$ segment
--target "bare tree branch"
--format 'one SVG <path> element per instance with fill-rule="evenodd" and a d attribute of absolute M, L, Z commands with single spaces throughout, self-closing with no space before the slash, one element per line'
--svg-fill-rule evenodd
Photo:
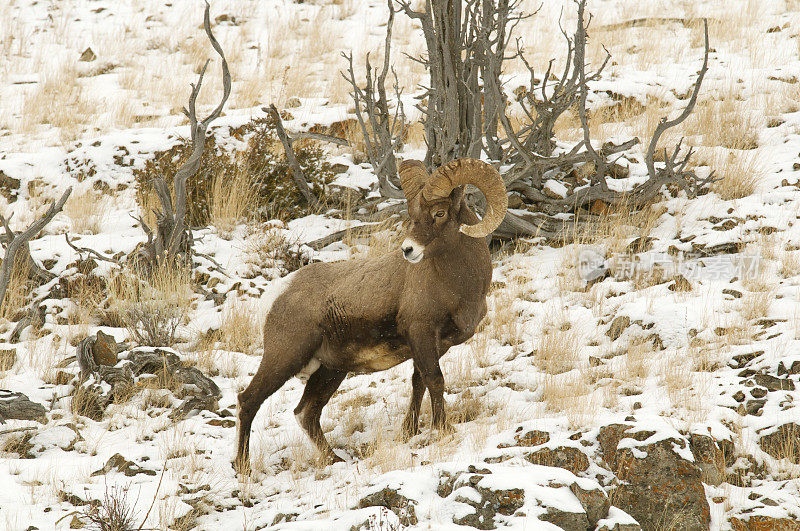
<path fill-rule="evenodd" d="M 171 193 L 165 179 L 159 176 L 152 182 L 161 207 L 156 213 L 157 221 L 154 234 L 142 218 L 137 218 L 147 237 L 147 242 L 137 247 L 131 257 L 136 266 L 144 266 L 146 271 L 153 272 L 160 263 L 172 263 L 179 261 L 191 265 L 192 247 L 192 236 L 185 223 L 187 194 L 186 189 L 187 180 L 199 171 L 206 143 L 206 133 L 210 123 L 220 116 L 231 91 L 231 78 L 228 64 L 223 51 L 211 30 L 210 15 L 210 6 L 206 1 L 203 26 L 212 47 L 220 57 L 222 64 L 222 76 L 223 92 L 219 105 L 205 118 L 198 121 L 196 109 L 196 103 L 209 62 L 207 60 L 201 70 L 196 84 L 192 84 L 187 108 L 181 110 L 189 119 L 192 146 L 192 151 L 187 161 L 178 169 L 173 177 L 173 188 Z"/>
<path fill-rule="evenodd" d="M 393 87 L 396 101 L 395 112 L 391 114 L 386 91 L 386 79 L 390 69 L 391 38 L 395 11 L 391 0 L 386 0 L 389 12 L 384 47 L 384 56 L 381 70 L 372 67 L 368 53 L 365 60 L 366 72 L 365 85 L 360 85 L 356 78 L 352 54 L 341 53 L 348 65 L 347 70 L 341 73 L 352 88 L 351 96 L 355 105 L 355 113 L 364 139 L 366 155 L 378 178 L 378 184 L 381 195 L 388 198 L 404 198 L 397 177 L 397 166 L 394 152 L 402 143 L 406 135 L 405 115 L 401 98 L 401 91 L 395 70 L 391 69 L 394 79 Z"/>
<path fill-rule="evenodd" d="M 285 131 L 280 114 L 274 104 L 271 104 L 269 108 L 264 108 L 270 115 L 274 121 L 276 128 L 276 132 L 283 146 L 286 157 L 291 169 L 291 175 L 297 187 L 309 205 L 314 205 L 318 204 L 318 200 L 309 187 L 307 179 L 297 160 L 292 146 L 292 142 Z"/>
<path fill-rule="evenodd" d="M 0 307 L 2 305 L 11 276 L 16 255 L 22 246 L 26 244 L 36 235 L 52 220 L 55 215 L 61 211 L 72 190 L 70 186 L 62 195 L 58 201 L 54 201 L 43 216 L 31 224 L 26 230 L 13 236 L 13 237 L 6 247 L 6 251 L 0 269 Z M 8 234 L 10 231 L 7 220 L 0 216 Z"/>

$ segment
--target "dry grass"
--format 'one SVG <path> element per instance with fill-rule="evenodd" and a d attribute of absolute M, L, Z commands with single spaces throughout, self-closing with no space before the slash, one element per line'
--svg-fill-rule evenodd
<path fill-rule="evenodd" d="M 8 320 L 15 316 L 17 312 L 25 307 L 29 292 L 28 283 L 28 276 L 29 272 L 26 257 L 21 255 L 24 253 L 17 253 L 9 278 L 4 299 L 0 308 L 0 318 Z"/>
<path fill-rule="evenodd" d="M 716 152 L 710 164 L 716 175 L 720 180 L 714 183 L 712 189 L 724 200 L 738 199 L 750 196 L 756 191 L 764 176 L 764 171 L 758 150 L 743 152 L 732 151 L 727 153 Z"/>
<path fill-rule="evenodd" d="M 595 396 L 587 374 L 577 371 L 569 374 L 545 374 L 541 382 L 542 398 L 545 402 L 548 410 L 565 415 L 572 427 L 584 426 L 595 416 L 599 403 Z"/>
<path fill-rule="evenodd" d="M 224 239 L 229 239 L 232 233 L 238 225 L 249 217 L 253 203 L 254 193 L 254 188 L 251 180 L 253 176 L 248 171 L 237 170 L 234 175 L 217 174 L 214 178 L 211 202 L 211 222 Z"/>
<path fill-rule="evenodd" d="M 276 228 L 266 228 L 249 235 L 245 242 L 244 255 L 245 262 L 251 265 L 260 272 L 269 268 L 279 268 L 278 275 L 283 276 L 299 268 L 305 264 L 305 258 L 301 253 L 296 241 L 287 237 L 285 232 Z"/>
<path fill-rule="evenodd" d="M 186 270 L 168 267 L 164 267 L 155 271 L 148 282 L 143 282 L 127 272 L 120 274 L 110 283 L 104 308 L 105 319 L 115 321 L 125 326 L 135 343 L 152 346 L 170 346 L 175 342 L 177 329 L 183 324 L 191 305 L 193 294 L 192 282 Z"/>
<path fill-rule="evenodd" d="M 89 190 L 81 194 L 72 194 L 64 205 L 64 211 L 71 220 L 72 232 L 80 234 L 99 234 L 103 229 L 103 224 L 106 223 L 109 211 L 109 199 L 102 194 L 93 190 Z"/>
<path fill-rule="evenodd" d="M 74 140 L 85 129 L 85 125 L 96 112 L 95 106 L 84 93 L 83 86 L 79 80 L 74 64 L 67 64 L 58 69 L 46 69 L 45 72 L 49 72 L 36 90 L 26 96 L 23 107 L 22 131 L 32 131 L 37 125 L 49 125 L 59 128 L 61 141 L 65 143 Z"/>
<path fill-rule="evenodd" d="M 776 462 L 773 467 L 775 473 L 789 480 L 795 480 L 800 477 L 800 429 L 788 425 L 783 429 L 778 431 L 770 440 L 769 453 L 775 458 Z"/>
<path fill-rule="evenodd" d="M 780 266 L 779 273 L 784 278 L 791 278 L 800 274 L 800 253 L 793 251 L 786 251 L 780 255 Z"/>
<path fill-rule="evenodd" d="M 490 362 L 482 355 L 486 352 L 487 341 L 491 339 L 497 340 L 502 344 L 515 346 L 521 343 L 523 334 L 521 309 L 513 303 L 524 296 L 524 277 L 516 276 L 508 279 L 502 287 L 494 286 L 490 291 L 488 304 L 489 310 L 486 317 L 479 326 L 474 337 L 470 342 L 480 366 L 486 366 Z"/>
<path fill-rule="evenodd" d="M 225 350 L 250 354 L 256 354 L 261 341 L 261 323 L 258 309 L 254 303 L 245 303 L 237 300 L 225 308 L 219 330 L 215 334 L 219 342 L 219 346 Z"/>
<path fill-rule="evenodd" d="M 755 115 L 747 103 L 740 103 L 738 93 L 735 88 L 730 88 L 728 92 L 721 95 L 719 101 L 706 100 L 699 102 L 687 121 L 685 128 L 688 134 L 702 136 L 704 145 L 722 147 L 734 150 L 751 150 L 758 147 L 758 132 L 764 121 Z"/>
<path fill-rule="evenodd" d="M 392 220 L 388 220 L 377 224 L 360 226 L 350 228 L 342 241 L 351 248 L 351 257 L 356 258 L 381 256 L 399 249 L 404 235 L 400 225 Z"/>
<path fill-rule="evenodd" d="M 651 372 L 652 344 L 646 341 L 642 340 L 640 341 L 634 341 L 628 348 L 625 358 L 623 378 L 628 381 L 633 382 L 639 385 L 643 384 Z"/>
<path fill-rule="evenodd" d="M 771 303 L 774 299 L 774 295 L 772 290 L 763 291 L 747 292 L 742 295 L 741 302 L 740 313 L 743 318 L 748 321 L 756 319 L 765 318 L 768 316 Z"/>
<path fill-rule="evenodd" d="M 558 329 L 543 332 L 536 340 L 533 353 L 534 363 L 546 373 L 555 375 L 570 371 L 575 368 L 579 355 L 580 347 L 583 343 L 582 339 L 576 331 L 570 328 L 566 330 Z"/>
<path fill-rule="evenodd" d="M 492 403 L 487 403 L 485 396 L 476 396 L 471 389 L 467 389 L 456 398 L 449 401 L 447 410 L 448 420 L 455 424 L 472 422 L 480 418 L 490 419 L 497 414 L 498 406 Z"/>

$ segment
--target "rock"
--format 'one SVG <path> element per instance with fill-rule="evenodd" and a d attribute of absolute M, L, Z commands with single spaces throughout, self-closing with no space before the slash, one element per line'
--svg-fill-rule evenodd
<path fill-rule="evenodd" d="M 238 25 L 236 17 L 228 14 L 220 14 L 215 19 L 215 24 L 219 25 L 220 24 L 226 23 L 229 25 Z"/>
<path fill-rule="evenodd" d="M 755 382 L 771 391 L 777 391 L 784 390 L 795 391 L 795 385 L 793 381 L 789 379 L 781 378 L 762 373 L 758 373 L 754 377 Z"/>
<path fill-rule="evenodd" d="M 783 518 L 778 518 L 769 516 L 753 515 L 748 516 L 734 517 L 730 519 L 731 528 L 735 531 L 800 531 L 800 521 Z"/>
<path fill-rule="evenodd" d="M 529 447 L 541 445 L 549 441 L 550 438 L 547 432 L 536 430 L 532 430 L 522 434 L 514 434 L 515 443 L 511 444 L 505 443 L 498 444 L 498 448 L 505 448 L 513 446 Z"/>
<path fill-rule="evenodd" d="M 766 403 L 766 399 L 753 399 L 747 401 L 745 405 L 745 410 L 746 414 L 756 416 L 761 416 L 761 411 Z"/>
<path fill-rule="evenodd" d="M 87 47 L 82 53 L 79 59 L 79 61 L 84 62 L 90 62 L 96 60 L 97 56 L 96 55 L 90 47 Z"/>
<path fill-rule="evenodd" d="M 525 205 L 522 198 L 519 194 L 513 193 L 509 195 L 508 202 L 508 208 L 512 208 L 516 209 L 521 208 Z"/>
<path fill-rule="evenodd" d="M 595 215 L 602 215 L 608 212 L 609 208 L 607 203 L 599 199 L 594 199 L 590 204 L 589 212 Z"/>
<path fill-rule="evenodd" d="M 119 403 L 129 399 L 140 387 L 160 388 L 169 390 L 184 401 L 169 415 L 173 419 L 185 417 L 193 411 L 205 410 L 216 411 L 221 393 L 219 387 L 199 370 L 193 367 L 184 366 L 177 354 L 170 349 L 142 347 L 128 351 L 123 360 L 114 366 L 100 365 L 94 363 L 94 357 L 84 354 L 92 349 L 85 345 L 96 344 L 89 341 L 95 339 L 90 337 L 82 341 L 78 348 L 78 360 L 82 370 L 80 380 L 73 393 L 73 411 L 97 420 L 101 418 L 106 407 L 111 403 Z M 104 387 L 101 382 L 109 385 Z"/>
<path fill-rule="evenodd" d="M 150 476 L 157 476 L 157 471 L 144 468 L 131 461 L 126 460 L 121 454 L 117 453 L 110 458 L 102 468 L 93 472 L 91 476 L 97 476 L 106 474 L 112 470 L 116 470 L 123 473 L 125 476 L 132 477 L 139 474 L 144 474 Z"/>
<path fill-rule="evenodd" d="M 730 440 L 719 443 L 710 436 L 694 433 L 690 435 L 690 448 L 694 457 L 700 468 L 705 482 L 714 485 L 719 485 L 725 480 L 725 469 L 728 460 L 733 460 L 733 444 Z"/>
<path fill-rule="evenodd" d="M 295 97 L 290 97 L 287 101 L 286 105 L 290 108 L 297 108 L 301 106 L 301 101 L 299 98 Z"/>
<path fill-rule="evenodd" d="M 0 349 L 0 371 L 6 371 L 11 369 L 15 363 L 17 358 L 16 349 Z"/>
<path fill-rule="evenodd" d="M 553 179 L 548 179 L 543 186 L 543 191 L 545 195 L 551 198 L 556 199 L 562 199 L 566 197 L 568 193 L 568 188 L 562 183 Z"/>
<path fill-rule="evenodd" d="M 621 336 L 625 329 L 629 327 L 631 322 L 629 316 L 618 316 L 613 320 L 609 329 L 606 334 L 613 341 L 617 339 Z"/>
<path fill-rule="evenodd" d="M 92 346 L 93 357 L 95 362 L 100 365 L 114 366 L 117 362 L 118 346 L 112 335 L 97 331 L 96 338 Z"/>
<path fill-rule="evenodd" d="M 416 525 L 418 522 L 414 507 L 416 502 L 399 494 L 397 490 L 386 487 L 365 497 L 360 500 L 358 507 L 363 508 L 377 506 L 381 506 L 390 510 L 396 514 L 400 520 L 401 525 L 406 526 Z"/>
<path fill-rule="evenodd" d="M 540 520 L 549 522 L 557 526 L 566 531 L 587 531 L 591 529 L 589 520 L 586 513 L 576 513 L 565 511 L 552 507 L 548 507 L 547 512 L 539 517 Z"/>
<path fill-rule="evenodd" d="M 533 452 L 524 454 L 524 458 L 533 464 L 556 467 L 565 469 L 577 475 L 585 471 L 589 468 L 589 461 L 587 456 L 576 447 L 562 446 L 554 449 L 548 448 L 543 448 Z"/>
<path fill-rule="evenodd" d="M 760 387 L 755 387 L 750 390 L 751 397 L 752 396 L 755 398 L 762 398 L 766 396 L 768 392 L 767 389 Z"/>
<path fill-rule="evenodd" d="M 33 402 L 23 393 L 0 389 L 0 421 L 12 419 L 23 420 L 35 420 L 41 422 L 45 420 L 46 414 L 46 408 L 40 404 Z"/>
<path fill-rule="evenodd" d="M 207 422 L 208 425 L 226 428 L 231 428 L 235 427 L 236 423 L 234 420 L 228 419 L 212 419 Z"/>
<path fill-rule="evenodd" d="M 146 374 L 156 374 L 161 371 L 172 372 L 182 365 L 179 357 L 175 352 L 170 349 L 155 348 L 153 349 L 146 347 L 132 349 L 128 354 L 126 358 L 134 375 L 139 376 Z"/>
<path fill-rule="evenodd" d="M 784 364 L 784 361 L 779 362 L 777 373 L 782 376 L 789 375 L 793 375 L 800 374 L 800 360 L 795 360 L 790 364 L 786 362 L 788 365 Z"/>
<path fill-rule="evenodd" d="M 0 170 L 0 193 L 11 203 L 17 199 L 21 183 L 19 179 L 12 178 Z"/>
<path fill-rule="evenodd" d="M 605 492 L 600 489 L 585 490 L 575 483 L 570 486 L 570 489 L 580 502 L 586 513 L 591 530 L 597 527 L 599 521 L 609 515 L 610 501 Z"/>
<path fill-rule="evenodd" d="M 609 510 L 608 516 L 598 522 L 597 526 L 595 531 L 641 531 L 641 526 L 628 514 L 624 511 L 616 507 L 612 506 Z"/>
<path fill-rule="evenodd" d="M 632 426 L 619 424 L 602 427 L 598 436 L 604 461 L 621 482 L 614 494 L 614 503 L 634 518 L 645 528 L 658 528 L 659 522 L 668 521 L 673 522 L 682 530 L 708 530 L 710 523 L 710 510 L 705 494 L 700 468 L 677 453 L 674 447 L 686 447 L 686 441 L 673 438 L 665 439 L 646 445 L 625 445 L 619 449 L 620 442 L 627 438 L 643 442 L 655 432 L 645 431 L 626 433 Z"/>
<path fill-rule="evenodd" d="M 789 458 L 794 462 L 800 461 L 800 425 L 790 422 L 779 426 L 773 432 L 761 436 L 758 443 L 764 452 L 777 459 Z"/>
<path fill-rule="evenodd" d="M 668 287 L 669 291 L 687 292 L 692 290 L 692 285 L 683 275 L 678 275 L 671 279 L 675 282 Z"/>
<path fill-rule="evenodd" d="M 496 529 L 494 517 L 498 514 L 511 516 L 524 505 L 524 490 L 516 488 L 492 490 L 476 484 L 472 487 L 479 495 L 479 501 L 472 498 L 457 497 L 456 500 L 472 506 L 476 512 L 452 519 L 456 525 L 465 525 L 480 529 Z M 560 518 L 555 513 L 552 518 Z M 588 529 L 584 526 L 583 530 Z"/>
<path fill-rule="evenodd" d="M 755 359 L 760 356 L 764 354 L 763 350 L 758 351 L 740 354 L 732 356 L 732 360 L 736 363 L 729 364 L 734 368 L 740 369 L 744 367 L 750 363 Z"/>
<path fill-rule="evenodd" d="M 731 289 L 723 289 L 721 293 L 726 294 L 738 299 L 742 297 L 742 293 L 739 291 Z"/>

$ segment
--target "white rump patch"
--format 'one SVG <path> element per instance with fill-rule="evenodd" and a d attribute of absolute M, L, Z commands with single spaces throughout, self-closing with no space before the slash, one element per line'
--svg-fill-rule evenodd
<path fill-rule="evenodd" d="M 263 324 L 275 301 L 289 286 L 296 272 L 293 272 L 283 278 L 277 279 L 269 283 L 266 289 L 259 299 L 258 304 L 258 322 Z"/>

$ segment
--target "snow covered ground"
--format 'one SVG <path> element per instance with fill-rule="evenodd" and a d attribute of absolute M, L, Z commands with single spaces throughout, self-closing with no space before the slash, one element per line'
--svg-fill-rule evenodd
<path fill-rule="evenodd" d="M 617 485 L 626 481 L 608 455 L 607 427 L 622 423 L 634 434 L 613 447 L 645 462 L 648 448 L 672 444 L 676 459 L 700 465 L 712 529 L 746 529 L 761 516 L 795 525 L 800 518 L 800 445 L 793 430 L 781 440 L 781 426 L 799 425 L 800 291 L 800 4 L 793 1 L 592 1 L 589 59 L 599 59 L 605 44 L 614 58 L 591 95 L 593 137 L 599 141 L 648 138 L 661 116 L 680 108 L 701 64 L 702 44 L 697 18 L 708 17 L 713 53 L 697 109 L 680 131 L 697 150 L 698 173 L 712 169 L 725 178 L 713 191 L 694 200 L 673 196 L 565 247 L 527 241 L 497 256 L 488 322 L 468 344 L 453 348 L 442 360 L 449 414 L 457 421 L 455 434 L 442 437 L 429 431 L 426 400 L 421 434 L 404 442 L 399 427 L 410 396 L 410 364 L 375 374 L 348 377 L 323 413 L 322 428 L 346 462 L 322 465 L 292 416 L 304 385 L 293 379 L 264 404 L 253 426 L 253 475 L 237 479 L 230 464 L 234 453 L 236 397 L 258 367 L 259 323 L 281 285 L 279 263 L 255 263 L 251 250 L 269 230 L 302 244 L 355 224 L 317 215 L 265 227 L 247 223 L 230 232 L 211 227 L 197 231 L 199 249 L 224 266 L 225 276 L 206 263 L 199 270 L 215 280 L 214 292 L 227 295 L 222 306 L 196 293 L 175 351 L 209 374 L 222 391 L 218 408 L 173 421 L 154 390 L 140 391 L 123 403 L 110 405 L 101 421 L 74 414 L 70 407 L 72 365 L 60 366 L 83 337 L 101 330 L 125 342 L 127 330 L 81 320 L 81 306 L 67 297 L 49 301 L 43 330 L 25 329 L 16 343 L 9 340 L 13 324 L 2 322 L 0 351 L 14 351 L 14 364 L 0 367 L 0 389 L 22 392 L 48 409 L 45 423 L 10 420 L 0 426 L 0 528 L 67 529 L 90 503 L 124 490 L 136 524 L 162 529 L 336 529 L 459 528 L 492 491 L 523 490 L 509 515 L 497 510 L 494 523 L 524 529 L 557 529 L 541 514 L 587 512 L 576 491 L 603 491 L 615 505 Z M 108 255 L 131 252 L 145 237 L 133 216 L 139 214 L 132 171 L 189 133 L 179 112 L 199 64 L 211 55 L 199 26 L 203 4 L 193 1 L 7 1 L 0 7 L 0 177 L 19 180 L 0 200 L 0 211 L 17 231 L 27 226 L 69 185 L 77 197 L 105 189 L 100 200 L 62 212 L 30 246 L 34 259 L 60 277 L 40 289 L 47 290 L 75 275 L 78 256 L 63 236 Z M 350 107 L 339 52 L 353 50 L 357 58 L 382 46 L 386 6 L 382 1 L 233 1 L 212 5 L 213 27 L 230 60 L 235 84 L 226 113 L 211 128 L 219 144 L 237 147 L 230 130 L 264 114 L 261 105 L 301 98 L 286 127 L 298 130 L 347 118 Z M 571 2 L 553 1 L 519 27 L 530 62 L 543 72 L 549 59 L 564 56 L 557 18 L 568 28 L 575 22 Z M 401 53 L 419 54 L 425 43 L 411 22 L 398 14 L 393 52 L 409 101 L 424 72 Z M 375 178 L 345 151 L 329 155 L 348 166 L 336 183 L 365 189 Z M 587 256 L 609 260 L 610 275 L 587 286 L 578 266 Z M 338 260 L 366 250 L 366 246 L 335 244 L 320 251 L 304 250 L 316 260 Z M 213 63 L 205 82 L 201 114 L 219 99 L 219 66 Z M 217 328 L 250 339 L 238 350 L 201 340 Z M 645 176 L 641 144 L 619 161 L 632 171 L 627 184 Z M 116 453 L 146 471 L 98 473 Z M 576 118 L 568 115 L 556 128 L 564 146 L 578 138 Z M 398 495 L 389 510 L 362 501 L 383 488 Z M 710 437 L 721 453 L 704 462 L 696 448 L 700 436 Z M 630 517 L 614 507 L 596 527 L 623 525 Z M 567 452 L 571 459 L 530 457 L 531 449 Z M 528 81 L 521 71 L 506 71 L 509 91 Z M 425 145 L 410 142 L 404 155 L 418 156 Z M 95 274 L 107 275 L 114 266 L 100 261 Z M 78 60 L 88 47 L 97 56 L 92 62 Z M 662 522 L 661 529 L 684 529 L 679 522 Z M 544 432 L 535 444 L 520 434 Z"/>

